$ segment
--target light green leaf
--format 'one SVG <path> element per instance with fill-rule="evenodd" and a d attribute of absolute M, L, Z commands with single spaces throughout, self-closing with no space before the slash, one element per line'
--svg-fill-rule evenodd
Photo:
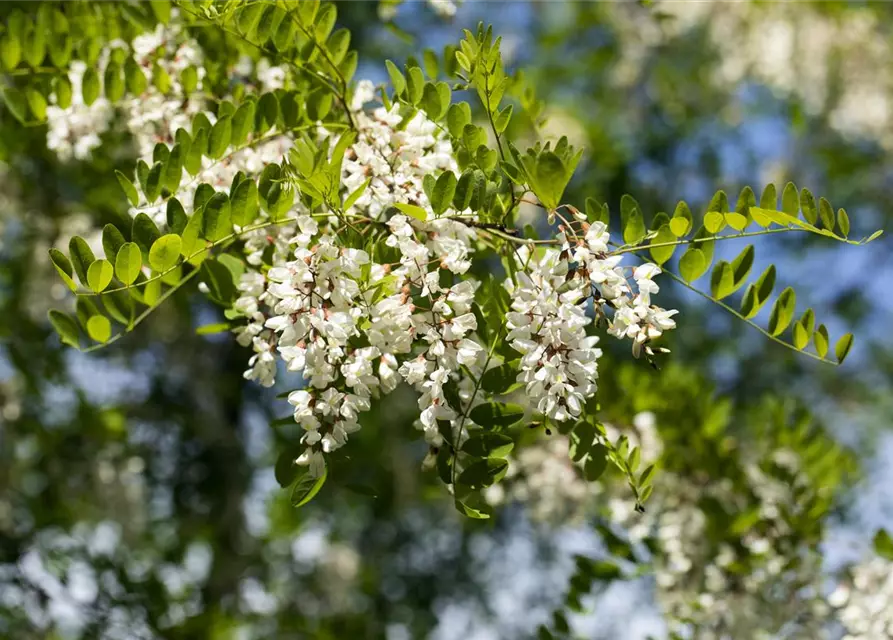
<path fill-rule="evenodd" d="M 811 192 L 807 188 L 802 188 L 800 194 L 800 209 L 803 215 L 803 218 L 810 224 L 814 226 L 818 218 L 818 213 L 815 198 Z"/>
<path fill-rule="evenodd" d="M 624 243 L 631 245 L 637 244 L 644 238 L 647 232 L 641 210 L 636 200 L 631 196 L 624 194 L 621 198 L 620 206 L 621 218 L 621 224 Z"/>
<path fill-rule="evenodd" d="M 677 237 L 682 237 L 688 234 L 692 227 L 692 214 L 689 207 L 684 201 L 680 201 L 677 205 L 673 215 L 670 221 L 670 231 Z"/>
<path fill-rule="evenodd" d="M 821 323 L 812 336 L 812 342 L 815 346 L 816 353 L 818 353 L 820 358 L 824 358 L 828 351 L 828 346 L 830 342 L 828 335 L 828 329 Z"/>
<path fill-rule="evenodd" d="M 162 178 L 162 182 L 165 189 L 172 193 L 176 192 L 182 177 L 184 157 L 183 147 L 179 144 L 175 144 L 171 150 L 169 157 L 165 160 Z"/>
<path fill-rule="evenodd" d="M 210 132 L 208 144 L 207 156 L 212 159 L 218 159 L 222 157 L 230 143 L 232 136 L 232 119 L 229 115 L 219 119 L 213 126 Z"/>
<path fill-rule="evenodd" d="M 707 262 L 703 251 L 691 244 L 682 256 L 679 263 L 680 274 L 689 284 L 702 276 L 709 266 Z"/>
<path fill-rule="evenodd" d="M 844 237 L 848 237 L 850 230 L 850 223 L 848 215 L 844 209 L 840 208 L 837 214 L 837 222 L 841 233 Z"/>
<path fill-rule="evenodd" d="M 708 232 L 712 234 L 716 234 L 724 228 L 726 224 L 726 219 L 724 214 L 716 211 L 712 211 L 705 214 L 704 225 Z"/>
<path fill-rule="evenodd" d="M 738 231 L 743 231 L 748 226 L 749 222 L 747 216 L 737 212 L 730 212 L 725 214 L 725 221 L 729 226 Z"/>
<path fill-rule="evenodd" d="M 104 343 L 108 341 L 111 336 L 111 324 L 108 318 L 102 315 L 93 315 L 88 319 L 86 329 L 90 338 L 97 342 Z"/>
<path fill-rule="evenodd" d="M 369 178 L 349 195 L 345 200 L 343 204 L 343 210 L 346 212 L 358 201 L 368 187 L 371 182 L 371 178 Z"/>
<path fill-rule="evenodd" d="M 73 279 L 74 270 L 71 263 L 67 256 L 58 249 L 50 248 L 49 254 L 55 269 L 68 288 L 72 291 L 77 291 L 77 286 Z"/>
<path fill-rule="evenodd" d="M 849 333 L 845 333 L 837 342 L 835 348 L 835 355 L 839 364 L 842 364 L 850 351 L 854 340 L 853 334 Z"/>
<path fill-rule="evenodd" d="M 298 508 L 310 502 L 317 494 L 325 483 L 328 475 L 328 467 L 324 467 L 323 472 L 319 477 L 314 477 L 308 472 L 303 475 L 298 479 L 291 492 L 291 503 L 293 507 Z"/>
<path fill-rule="evenodd" d="M 427 212 L 421 207 L 403 203 L 395 203 L 395 207 L 403 213 L 418 220 L 423 221 L 427 220 Z"/>
<path fill-rule="evenodd" d="M 658 230 L 656 235 L 651 241 L 650 253 L 654 261 L 659 265 L 666 263 L 673 255 L 678 245 L 669 243 L 674 243 L 677 239 L 676 235 L 670 230 L 670 224 L 664 224 Z M 654 246 L 654 245 L 666 244 L 666 246 Z"/>
<path fill-rule="evenodd" d="M 137 190 L 131 181 L 120 171 L 116 170 L 115 174 L 121 187 L 131 204 L 136 207 L 139 203 L 139 198 Z"/>
<path fill-rule="evenodd" d="M 161 272 L 165 272 L 176 264 L 180 258 L 181 244 L 181 238 L 176 234 L 167 234 L 157 239 L 150 248 L 149 257 L 149 264 L 154 271 Z"/>
<path fill-rule="evenodd" d="M 85 71 L 82 80 L 82 95 L 84 104 L 88 106 L 92 105 L 99 96 L 100 92 L 100 83 L 98 75 L 94 68 L 88 67 Z"/>
<path fill-rule="evenodd" d="M 95 293 L 99 293 L 106 289 L 112 280 L 114 269 L 111 263 L 107 260 L 103 259 L 96 260 L 89 266 L 87 276 L 89 286 Z"/>
<path fill-rule="evenodd" d="M 725 261 L 719 261 L 714 267 L 711 277 L 711 293 L 715 299 L 720 300 L 731 294 L 734 290 L 734 278 L 732 265 Z"/>
<path fill-rule="evenodd" d="M 142 264 L 142 257 L 141 252 L 137 244 L 133 242 L 128 242 L 121 246 L 117 254 L 115 262 L 115 272 L 119 280 L 126 285 L 130 285 L 134 282 L 141 272 Z"/>
<path fill-rule="evenodd" d="M 456 498 L 455 503 L 455 507 L 459 512 L 468 517 L 475 519 L 489 519 L 490 515 L 482 511 L 473 508 L 469 506 L 464 502 Z"/>
<path fill-rule="evenodd" d="M 800 204 L 799 199 L 799 194 L 796 185 L 789 181 L 785 186 L 782 195 L 782 211 L 790 216 L 795 218 L 798 216 Z"/>
<path fill-rule="evenodd" d="M 240 105 L 232 117 L 231 124 L 231 139 L 230 141 L 233 146 L 239 146 L 243 144 L 250 132 L 254 129 L 256 110 L 256 106 L 254 101 L 249 101 Z"/>

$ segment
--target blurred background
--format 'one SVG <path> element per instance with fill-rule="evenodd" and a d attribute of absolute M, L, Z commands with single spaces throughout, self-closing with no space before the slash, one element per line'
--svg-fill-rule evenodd
<path fill-rule="evenodd" d="M 794 285 L 802 302 L 824 316 L 832 335 L 852 330 L 858 339 L 846 364 L 838 369 L 796 355 L 665 279 L 663 306 L 682 309 L 663 371 L 630 360 L 625 348 L 607 353 L 600 380 L 604 419 L 661 463 L 646 514 L 636 514 L 618 473 L 587 484 L 567 459 L 567 441 L 542 433 L 516 455 L 504 490 L 489 495 L 498 512 L 491 521 L 465 521 L 456 513 L 434 474 L 419 470 L 426 448 L 413 427 L 413 392 L 395 393 L 366 416 L 344 463 L 310 505 L 295 511 L 272 469 L 288 438 L 269 424 L 289 411 L 276 394 L 241 379 L 249 353 L 227 335 L 197 336 L 194 329 L 221 316 L 197 291 L 175 297 L 132 335 L 103 351 L 85 355 L 60 346 L 45 316 L 67 293 L 47 258 L 47 249 L 110 221 L 127 209 L 112 172 L 132 165 L 135 151 L 122 128 L 110 128 L 90 159 L 62 161 L 46 147 L 46 126 L 26 128 L 0 110 L 0 636 L 11 638 L 389 638 L 526 638 L 564 630 L 583 638 L 835 637 L 886 638 L 893 632 L 893 588 L 871 542 L 878 528 L 893 529 L 891 288 L 893 259 L 886 236 L 863 248 L 832 244 L 817 236 L 790 234 L 758 238 L 755 274 L 775 262 L 781 286 Z M 856 237 L 893 226 L 893 4 L 854 2 L 466 2 L 453 12 L 436 3 L 338 2 L 339 24 L 350 28 L 362 62 L 356 77 L 385 82 L 384 58 L 401 61 L 427 47 L 440 51 L 482 20 L 495 26 L 509 70 L 520 70 L 545 106 L 543 136 L 565 135 L 587 151 L 565 200 L 581 203 L 590 195 L 616 209 L 622 194 L 634 194 L 646 212 L 671 211 L 681 198 L 703 209 L 717 188 L 729 192 L 792 180 L 848 210 Z M 736 255 L 742 247 L 729 242 L 716 256 Z M 28 3 L 3 3 L 0 14 L 7 15 Z"/>

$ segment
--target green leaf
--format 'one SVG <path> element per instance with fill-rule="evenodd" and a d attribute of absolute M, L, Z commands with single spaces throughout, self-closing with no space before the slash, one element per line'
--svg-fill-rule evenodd
<path fill-rule="evenodd" d="M 704 219 L 704 226 L 710 234 L 716 234 L 724 228 L 726 223 L 726 219 L 724 214 L 716 211 L 711 211 L 706 213 Z"/>
<path fill-rule="evenodd" d="M 320 490 L 326 481 L 328 473 L 328 467 L 324 467 L 323 472 L 319 477 L 312 477 L 308 471 L 298 479 L 291 492 L 291 503 L 293 507 L 298 508 L 306 504 L 312 500 Z"/>
<path fill-rule="evenodd" d="M 110 62 L 107 66 L 104 75 L 104 83 L 105 95 L 109 101 L 113 103 L 119 101 L 123 96 L 125 92 L 125 83 L 121 67 L 117 62 Z"/>
<path fill-rule="evenodd" d="M 421 207 L 414 205 L 399 203 L 395 203 L 394 206 L 403 213 L 411 217 L 421 221 L 427 220 L 427 212 Z"/>
<path fill-rule="evenodd" d="M 207 285 L 209 297 L 214 301 L 226 306 L 233 301 L 238 296 L 238 291 L 234 282 L 232 272 L 224 265 L 216 260 L 211 259 L 203 261 L 201 269 L 201 277 L 203 282 Z"/>
<path fill-rule="evenodd" d="M 853 334 L 849 333 L 845 333 L 837 342 L 835 348 L 835 355 L 839 364 L 842 364 L 850 351 L 854 340 Z"/>
<path fill-rule="evenodd" d="M 505 363 L 497 367 L 490 369 L 484 373 L 481 379 L 481 387 L 487 392 L 493 394 L 506 394 L 520 387 L 522 383 L 517 382 L 519 360 Z"/>
<path fill-rule="evenodd" d="M 603 474 L 607 467 L 608 457 L 608 449 L 602 444 L 598 443 L 593 446 L 584 464 L 583 469 L 584 475 L 588 482 L 593 482 L 599 479 Z"/>
<path fill-rule="evenodd" d="M 430 198 L 431 204 L 435 214 L 439 215 L 445 212 L 450 206 L 456 191 L 457 179 L 452 171 L 446 170 L 437 178 Z"/>
<path fill-rule="evenodd" d="M 761 195 L 759 207 L 763 209 L 773 210 L 777 209 L 777 191 L 775 185 L 770 183 L 766 186 Z"/>
<path fill-rule="evenodd" d="M 734 277 L 732 265 L 725 261 L 719 261 L 714 267 L 711 277 L 711 291 L 712 295 L 715 299 L 720 300 L 731 294 L 734 290 Z"/>
<path fill-rule="evenodd" d="M 86 329 L 90 338 L 97 342 L 104 343 L 108 341 L 111 336 L 111 324 L 108 318 L 102 315 L 93 315 L 88 319 Z"/>
<path fill-rule="evenodd" d="M 346 212 L 355 204 L 364 193 L 371 182 L 371 178 L 369 178 L 349 195 L 345 200 L 343 204 L 343 210 Z"/>
<path fill-rule="evenodd" d="M 684 201 L 679 201 L 670 222 L 670 231 L 677 237 L 682 237 L 688 234 L 692 228 L 692 214 L 688 206 Z"/>
<path fill-rule="evenodd" d="M 26 100 L 32 114 L 37 121 L 44 121 L 46 118 L 46 112 L 47 104 L 46 99 L 42 93 L 35 88 L 29 87 L 25 91 Z"/>
<path fill-rule="evenodd" d="M 482 511 L 473 508 L 457 498 L 455 501 L 455 507 L 459 512 L 468 517 L 475 519 L 489 519 L 490 515 Z"/>
<path fill-rule="evenodd" d="M 197 327 L 195 331 L 196 335 L 209 335 L 221 333 L 229 331 L 232 328 L 229 322 L 222 322 L 218 323 L 213 323 Z M 293 421 L 293 417 L 289 415 L 288 420 Z"/>
<path fill-rule="evenodd" d="M 136 97 L 140 96 L 148 88 L 148 82 L 145 75 L 142 70 L 131 56 L 124 62 L 124 71 L 127 90 Z"/>
<path fill-rule="evenodd" d="M 388 75 L 391 80 L 391 84 L 394 88 L 394 94 L 399 95 L 406 90 L 406 79 L 394 63 L 389 60 L 385 60 L 385 66 L 388 70 Z"/>
<path fill-rule="evenodd" d="M 458 483 L 471 488 L 478 488 L 488 486 L 496 482 L 504 476 L 508 468 L 508 461 L 503 458 L 492 457 L 475 461 L 467 467 L 459 474 Z"/>
<path fill-rule="evenodd" d="M 166 210 L 166 219 L 168 226 L 172 232 L 179 235 L 183 233 L 188 222 L 188 217 L 180 201 L 173 197 L 168 200 Z"/>
<path fill-rule="evenodd" d="M 785 186 L 782 195 L 782 211 L 787 214 L 793 217 L 797 217 L 799 213 L 800 202 L 799 199 L 799 194 L 796 185 L 789 181 Z"/>
<path fill-rule="evenodd" d="M 85 71 L 82 80 L 82 93 L 84 104 L 88 106 L 92 105 L 99 96 L 100 92 L 100 83 L 98 75 L 95 69 L 88 67 Z"/>
<path fill-rule="evenodd" d="M 10 86 L 0 86 L 0 93 L 7 108 L 12 115 L 20 122 L 24 123 L 27 119 L 27 101 L 24 94 L 17 88 Z"/>
<path fill-rule="evenodd" d="M 180 257 L 181 245 L 181 238 L 176 234 L 167 234 L 157 239 L 152 245 L 149 252 L 148 262 L 152 269 L 158 272 L 164 272 L 176 265 Z"/>
<path fill-rule="evenodd" d="M 754 285 L 749 286 L 742 302 L 742 314 L 748 319 L 754 317 L 766 303 L 771 295 L 775 284 L 776 274 L 776 270 L 774 265 L 770 265 L 763 273 Z"/>
<path fill-rule="evenodd" d="M 277 97 L 271 93 L 264 93 L 261 97 L 257 104 L 255 125 L 257 134 L 266 133 L 271 127 L 275 125 L 278 119 L 280 109 Z"/>
<path fill-rule="evenodd" d="M 828 351 L 829 345 L 829 337 L 827 329 L 824 324 L 820 324 L 813 335 L 813 341 L 817 354 L 824 359 Z"/>
<path fill-rule="evenodd" d="M 234 146 L 238 147 L 244 143 L 248 136 L 254 128 L 256 113 L 256 106 L 254 101 L 249 101 L 240 105 L 232 117 L 231 124 L 231 138 L 230 143 Z"/>
<path fill-rule="evenodd" d="M 748 225 L 750 221 L 747 216 L 737 212 L 730 212 L 725 214 L 724 215 L 725 223 L 737 231 L 743 231 Z"/>
<path fill-rule="evenodd" d="M 731 263 L 734 287 L 733 292 L 742 286 L 747 278 L 752 268 L 754 260 L 755 250 L 753 245 L 748 245 Z"/>
<path fill-rule="evenodd" d="M 115 174 L 121 187 L 131 204 L 136 207 L 139 203 L 139 198 L 137 190 L 131 181 L 120 171 L 116 170 Z"/>
<path fill-rule="evenodd" d="M 73 279 L 74 272 L 71 262 L 64 253 L 57 249 L 51 247 L 49 254 L 55 269 L 68 288 L 72 291 L 77 291 L 77 286 Z"/>
<path fill-rule="evenodd" d="M 117 254 L 115 262 L 115 272 L 119 280 L 126 285 L 132 284 L 137 278 L 141 272 L 142 266 L 142 257 L 140 249 L 136 243 L 129 242 L 122 245 Z"/>
<path fill-rule="evenodd" d="M 657 233 L 651 241 L 650 253 L 654 261 L 660 266 L 670 260 L 678 245 L 669 243 L 674 243 L 677 239 L 676 235 L 670 230 L 670 224 L 664 224 L 658 229 Z M 664 244 L 666 246 L 654 246 Z"/>
<path fill-rule="evenodd" d="M 873 539 L 873 545 L 876 553 L 885 559 L 893 561 L 893 538 L 883 529 L 879 529 L 876 533 Z"/>
<path fill-rule="evenodd" d="M 691 244 L 679 261 L 680 274 L 689 284 L 702 276 L 709 266 L 707 262 L 703 251 Z"/>
<path fill-rule="evenodd" d="M 645 236 L 647 232 L 641 210 L 636 200 L 627 194 L 624 194 L 621 198 L 620 206 L 621 222 L 624 243 L 632 245 L 641 241 Z"/>
<path fill-rule="evenodd" d="M 590 223 L 601 222 L 608 226 L 610 225 L 610 212 L 608 206 L 600 203 L 593 198 L 587 197 L 585 201 L 585 211 L 587 219 Z"/>
<path fill-rule="evenodd" d="M 162 186 L 162 178 L 163 164 L 157 161 L 151 168 L 148 173 L 144 187 L 144 194 L 148 202 L 151 203 L 157 199 L 161 192 Z"/>
<path fill-rule="evenodd" d="M 171 150 L 168 158 L 165 162 L 162 177 L 162 181 L 163 187 L 172 193 L 175 193 L 180 183 L 182 177 L 184 157 L 183 147 L 179 144 L 175 144 Z"/>
<path fill-rule="evenodd" d="M 50 310 L 48 314 L 49 321 L 59 336 L 63 344 L 67 344 L 72 347 L 79 348 L 79 329 L 76 321 L 69 315 L 56 310 Z"/>
<path fill-rule="evenodd" d="M 232 136 L 232 119 L 228 115 L 219 119 L 213 126 L 210 132 L 208 144 L 207 156 L 212 159 L 220 159 L 223 155 L 230 143 Z"/>
<path fill-rule="evenodd" d="M 834 228 L 834 224 L 835 218 L 833 208 L 828 200 L 821 197 L 819 207 L 819 213 L 823 225 L 826 229 L 831 230 Z"/>
<path fill-rule="evenodd" d="M 221 192 L 216 192 L 207 202 L 204 207 L 203 214 L 203 224 L 202 231 L 203 237 L 212 242 L 217 242 L 232 233 L 231 207 L 229 199 L 225 193 Z"/>
<path fill-rule="evenodd" d="M 416 67 L 410 67 L 407 71 L 407 100 L 414 105 L 418 105 L 422 98 L 424 89 L 425 82 L 423 74 L 420 68 Z"/>
<path fill-rule="evenodd" d="M 513 105 L 509 104 L 497 113 L 496 117 L 494 119 L 494 127 L 497 133 L 502 134 L 507 128 L 510 122 L 513 112 Z"/>
<path fill-rule="evenodd" d="M 487 429 L 495 429 L 507 427 L 520 421 L 524 416 L 524 408 L 519 405 L 511 403 L 501 403 L 491 402 L 476 406 L 471 411 L 469 416 L 473 422 Z"/>
<path fill-rule="evenodd" d="M 144 263 L 148 264 L 149 250 L 154 243 L 161 235 L 153 220 L 146 213 L 139 213 L 134 219 L 132 229 L 131 236 L 134 243 L 136 243 L 142 253 Z"/>
<path fill-rule="evenodd" d="M 191 143 L 184 159 L 184 167 L 190 175 L 195 176 L 202 168 L 202 155 L 207 152 L 209 131 L 203 128 L 195 132 Z"/>
<path fill-rule="evenodd" d="M 457 139 L 462 137 L 465 126 L 471 122 L 471 110 L 467 102 L 456 103 L 451 105 L 447 112 L 447 124 L 450 134 Z"/>
<path fill-rule="evenodd" d="M 301 469 L 297 465 L 295 461 L 299 454 L 292 447 L 278 455 L 274 468 L 274 476 L 278 484 L 283 488 L 287 488 L 293 483 L 300 473 Z M 289 416 L 285 419 L 293 423 L 293 416 Z"/>
<path fill-rule="evenodd" d="M 809 343 L 810 336 L 806 328 L 799 319 L 794 325 L 792 329 L 792 342 L 795 348 L 802 351 Z"/>
<path fill-rule="evenodd" d="M 800 200 L 799 205 L 803 215 L 803 217 L 809 224 L 813 225 L 817 222 L 818 214 L 815 198 L 811 192 L 808 189 L 804 188 L 800 190 Z"/>
<path fill-rule="evenodd" d="M 96 260 L 89 266 L 87 276 L 89 286 L 95 293 L 99 293 L 106 289 L 112 280 L 114 269 L 111 263 L 107 260 L 103 259 Z"/>
<path fill-rule="evenodd" d="M 239 183 L 233 193 L 231 207 L 231 213 L 232 223 L 241 227 L 244 227 L 250 224 L 256 219 L 259 208 L 258 193 L 257 185 L 253 179 L 246 179 Z"/>
<path fill-rule="evenodd" d="M 92 250 L 84 239 L 79 236 L 73 236 L 69 243 L 69 252 L 74 270 L 80 282 L 89 287 L 87 273 L 90 265 L 96 260 Z"/>
<path fill-rule="evenodd" d="M 504 458 L 509 455 L 514 446 L 514 442 L 511 437 L 498 433 L 493 433 L 486 432 L 473 435 L 462 445 L 461 450 L 469 455 L 480 458 Z"/>
<path fill-rule="evenodd" d="M 776 336 L 782 333 L 789 325 L 793 317 L 795 309 L 796 295 L 794 290 L 788 286 L 779 296 L 773 306 L 769 322 L 769 331 L 771 335 Z"/>
<path fill-rule="evenodd" d="M 850 223 L 848 215 L 844 209 L 840 208 L 837 214 L 837 221 L 841 234 L 845 237 L 849 237 L 850 227 Z"/>
<path fill-rule="evenodd" d="M 130 296 L 124 291 L 112 291 L 100 296 L 106 310 L 110 316 L 123 325 L 129 326 L 132 320 L 133 302 Z"/>

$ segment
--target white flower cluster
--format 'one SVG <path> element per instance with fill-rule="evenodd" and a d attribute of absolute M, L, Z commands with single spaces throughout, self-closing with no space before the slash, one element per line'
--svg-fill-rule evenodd
<path fill-rule="evenodd" d="M 55 104 L 55 94 L 51 95 L 46 111 L 48 128 L 47 139 L 47 147 L 56 153 L 61 160 L 67 161 L 73 158 L 84 160 L 89 158 L 93 149 L 100 145 L 100 136 L 109 129 L 114 111 L 108 100 L 100 95 L 91 105 L 86 105 L 83 98 L 82 81 L 87 67 L 84 62 L 77 60 L 70 65 L 68 76 L 72 91 L 70 104 L 64 109 Z M 107 60 L 107 50 L 102 56 Z"/>
<path fill-rule="evenodd" d="M 47 145 L 63 160 L 87 160 L 94 149 L 100 145 L 100 136 L 111 128 L 117 109 L 123 114 L 127 129 L 135 141 L 140 158 L 150 157 L 156 142 L 171 142 L 177 129 L 181 127 L 187 128 L 193 115 L 202 109 L 203 101 L 199 95 L 186 95 L 180 79 L 182 73 L 188 66 L 194 66 L 197 73 L 199 90 L 204 75 L 203 54 L 195 41 L 187 38 L 178 25 L 178 20 L 172 20 L 169 25 L 158 24 L 155 30 L 135 37 L 129 48 L 138 69 L 146 78 L 146 90 L 139 96 L 128 95 L 113 105 L 102 94 L 87 106 L 84 101 L 82 84 L 87 65 L 81 60 L 73 61 L 67 74 L 72 87 L 71 104 L 64 109 L 58 106 L 56 94 L 51 95 L 46 114 L 48 127 Z M 128 48 L 123 41 L 112 41 L 104 48 L 99 57 L 95 69 L 99 78 L 103 78 L 114 49 Z M 171 84 L 164 94 L 152 81 L 153 68 L 156 64 L 169 78 Z"/>
<path fill-rule="evenodd" d="M 310 215 L 297 200 L 288 217 L 298 220 L 292 229 L 279 231 L 277 241 L 285 240 L 290 250 L 275 255 L 270 270 L 251 270 L 243 276 L 235 309 L 250 322 L 237 330 L 240 342 L 255 349 L 245 376 L 267 386 L 274 384 L 278 360 L 290 371 L 301 374 L 308 385 L 289 394 L 296 421 L 305 429 L 305 451 L 297 461 L 318 475 L 324 468 L 323 454 L 338 449 L 359 426 L 358 414 L 369 409 L 371 397 L 392 391 L 402 379 L 419 390 L 420 425 L 432 446 L 442 442 L 437 420 L 451 421 L 458 439 L 463 406 L 452 406 L 443 387 L 456 379 L 460 365 L 480 372 L 483 349 L 472 337 L 477 325 L 471 306 L 478 283 L 468 278 L 453 284 L 442 284 L 445 273 L 451 279 L 467 272 L 473 232 L 459 220 L 434 219 L 421 183 L 425 175 L 437 171 L 455 171 L 450 142 L 421 111 L 401 128 L 396 106 L 389 111 L 381 107 L 367 114 L 360 108 L 372 95 L 372 83 L 361 82 L 352 107 L 359 134 L 342 164 L 342 188 L 345 195 L 369 180 L 369 186 L 346 215 L 371 219 L 385 234 L 385 244 L 399 252 L 399 262 L 387 264 L 376 263 L 366 251 L 339 246 L 334 212 Z M 429 211 L 429 221 L 422 222 L 397 213 L 385 221 L 385 213 L 398 203 L 419 205 Z M 458 385 L 457 394 L 467 400 L 471 390 Z"/>
<path fill-rule="evenodd" d="M 837 616 L 847 631 L 844 640 L 870 640 L 893 637 L 893 569 L 893 563 L 880 557 L 872 558 L 852 568 L 852 580 L 850 584 L 841 584 L 829 595 L 828 604 L 839 609 Z"/>
<path fill-rule="evenodd" d="M 633 354 L 637 357 L 643 352 L 653 355 L 649 342 L 661 336 L 664 331 L 674 328 L 676 310 L 665 310 L 651 304 L 651 295 L 660 291 L 653 278 L 660 273 L 659 267 L 651 263 L 637 266 L 632 274 L 636 284 L 635 294 L 619 264 L 622 256 L 608 256 L 609 234 L 605 223 L 597 222 L 586 228 L 584 237 L 568 238 L 566 230 L 558 237 L 562 242 L 561 249 L 546 249 L 538 260 L 525 245 L 514 254 L 518 272 L 515 277 L 506 279 L 505 286 L 512 298 L 512 311 L 507 315 L 508 339 L 512 347 L 522 354 L 521 369 L 518 380 L 525 383 L 528 396 L 538 411 L 559 422 L 580 416 L 587 399 L 596 393 L 597 362 L 602 353 L 597 346 L 599 336 L 587 334 L 586 327 L 592 322 L 586 311 L 590 301 L 594 304 L 596 315 L 607 320 L 609 333 L 619 338 L 631 338 Z M 614 309 L 612 318 L 603 310 L 607 307 Z M 571 267 L 570 260 L 576 263 L 576 268 Z"/>

